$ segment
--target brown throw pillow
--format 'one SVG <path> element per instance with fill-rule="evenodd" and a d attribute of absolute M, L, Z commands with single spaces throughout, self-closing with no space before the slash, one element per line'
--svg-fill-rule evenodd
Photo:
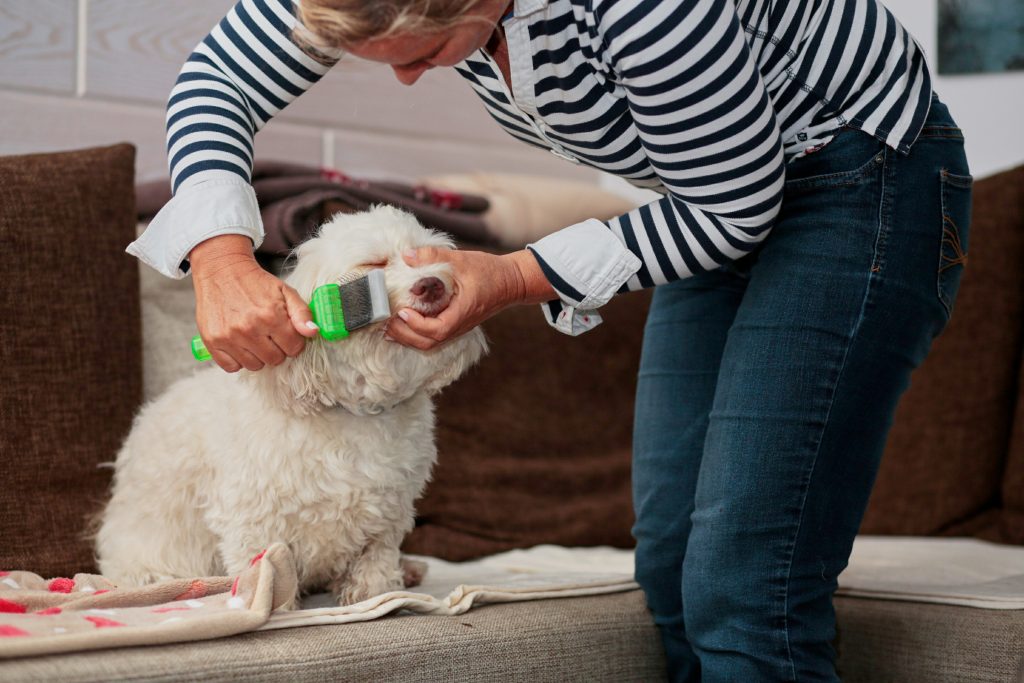
<path fill-rule="evenodd" d="M 111 471 L 97 466 L 114 458 L 141 398 L 140 320 L 137 263 L 123 251 L 134 235 L 133 146 L 123 145 L 64 153 L 0 158 L 0 298 L 3 314 L 0 324 L 0 364 L 4 376 L 0 388 L 0 570 L 28 570 L 48 577 L 95 571 L 91 545 L 83 536 L 87 515 L 93 513 L 106 494 Z"/>
<path fill-rule="evenodd" d="M 439 462 L 427 493 L 418 505 L 417 526 L 405 542 L 404 550 L 459 561 L 510 549 L 548 543 L 575 546 L 609 545 L 632 548 L 630 529 L 633 519 L 630 486 L 630 467 L 633 406 L 642 332 L 651 293 L 639 292 L 617 297 L 601 310 L 606 322 L 577 340 L 551 329 L 535 307 L 511 307 L 483 325 L 492 350 L 475 369 L 443 392 L 437 404 Z"/>
<path fill-rule="evenodd" d="M 993 529 L 999 518 L 1000 495 L 1018 389 L 1017 384 L 1024 334 L 1024 171 L 1023 167 L 975 182 L 967 264 L 951 322 L 934 344 L 928 358 L 912 376 L 911 385 L 900 404 L 861 532 L 880 534 L 975 534 L 998 538 Z M 1024 498 L 1016 496 L 1018 514 L 1024 513 Z M 1024 468 L 1024 457 L 1018 456 L 1018 468 Z"/>

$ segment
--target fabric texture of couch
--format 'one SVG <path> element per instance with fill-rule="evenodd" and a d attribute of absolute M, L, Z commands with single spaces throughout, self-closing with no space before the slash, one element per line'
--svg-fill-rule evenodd
<path fill-rule="evenodd" d="M 4 273 L 0 296 L 0 367 L 4 368 L 0 397 L 0 565 L 54 576 L 94 570 L 91 543 L 83 537 L 83 519 L 97 509 L 106 495 L 111 472 L 97 465 L 112 458 L 129 428 L 141 397 L 141 354 L 138 270 L 124 254 L 125 243 L 134 236 L 134 147 L 118 146 L 64 153 L 0 158 L 0 273 Z"/>

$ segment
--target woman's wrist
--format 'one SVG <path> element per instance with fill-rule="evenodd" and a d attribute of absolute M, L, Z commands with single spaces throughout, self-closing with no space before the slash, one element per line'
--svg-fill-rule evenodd
<path fill-rule="evenodd" d="M 232 234 L 214 236 L 193 247 L 189 254 L 189 263 L 194 274 L 206 272 L 239 263 L 256 262 L 252 250 L 252 241 L 244 235 Z"/>
<path fill-rule="evenodd" d="M 525 249 L 508 254 L 503 257 L 510 260 L 513 266 L 511 270 L 516 281 L 513 285 L 515 293 L 514 298 L 514 303 L 528 304 L 541 303 L 559 298 L 557 294 L 544 275 L 536 258 L 530 250 Z"/>

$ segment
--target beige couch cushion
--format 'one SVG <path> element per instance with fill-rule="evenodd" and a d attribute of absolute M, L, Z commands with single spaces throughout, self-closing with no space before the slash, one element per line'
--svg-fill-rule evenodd
<path fill-rule="evenodd" d="M 835 598 L 838 624 L 838 671 L 843 683 L 965 683 L 1020 683 L 1024 678 L 1024 610 L 988 610 L 965 607 L 855 598 Z"/>
<path fill-rule="evenodd" d="M 130 648 L 0 662 L 0 680 L 10 683 L 57 680 L 67 683 L 94 681 L 160 681 L 185 680 L 258 682 L 263 681 L 382 681 L 401 683 L 521 681 L 563 683 L 567 681 L 655 681 L 665 678 L 660 643 L 639 591 L 618 594 L 487 606 L 457 617 L 401 616 L 363 623 L 309 627 L 254 633 L 218 640 L 162 646 Z"/>

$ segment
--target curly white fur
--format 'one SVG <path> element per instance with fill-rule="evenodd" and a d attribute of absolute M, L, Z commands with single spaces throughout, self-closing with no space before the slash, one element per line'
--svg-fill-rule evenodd
<path fill-rule="evenodd" d="M 414 504 L 428 480 L 436 455 L 431 395 L 456 379 L 486 352 L 486 342 L 479 328 L 428 353 L 383 340 L 383 323 L 377 323 L 340 342 L 311 341 L 303 353 L 278 367 L 232 375 L 211 367 L 179 381 L 141 411 L 116 461 L 113 495 L 102 515 L 96 539 L 100 572 L 120 584 L 136 585 L 172 577 L 235 575 L 248 566 L 251 558 L 275 540 L 289 544 L 296 559 L 301 591 L 328 587 L 343 605 L 403 586 L 399 544 L 413 525 Z M 426 276 L 438 277 L 445 286 L 444 300 L 451 296 L 452 280 L 446 263 L 411 268 L 400 258 L 404 249 L 428 246 L 452 248 L 447 237 L 422 228 L 412 216 L 386 206 L 357 215 L 338 215 L 296 251 L 297 263 L 286 281 L 307 300 L 315 287 L 372 264 L 384 264 L 392 309 L 409 306 L 425 311 L 437 306 L 412 295 L 413 285 Z"/>

